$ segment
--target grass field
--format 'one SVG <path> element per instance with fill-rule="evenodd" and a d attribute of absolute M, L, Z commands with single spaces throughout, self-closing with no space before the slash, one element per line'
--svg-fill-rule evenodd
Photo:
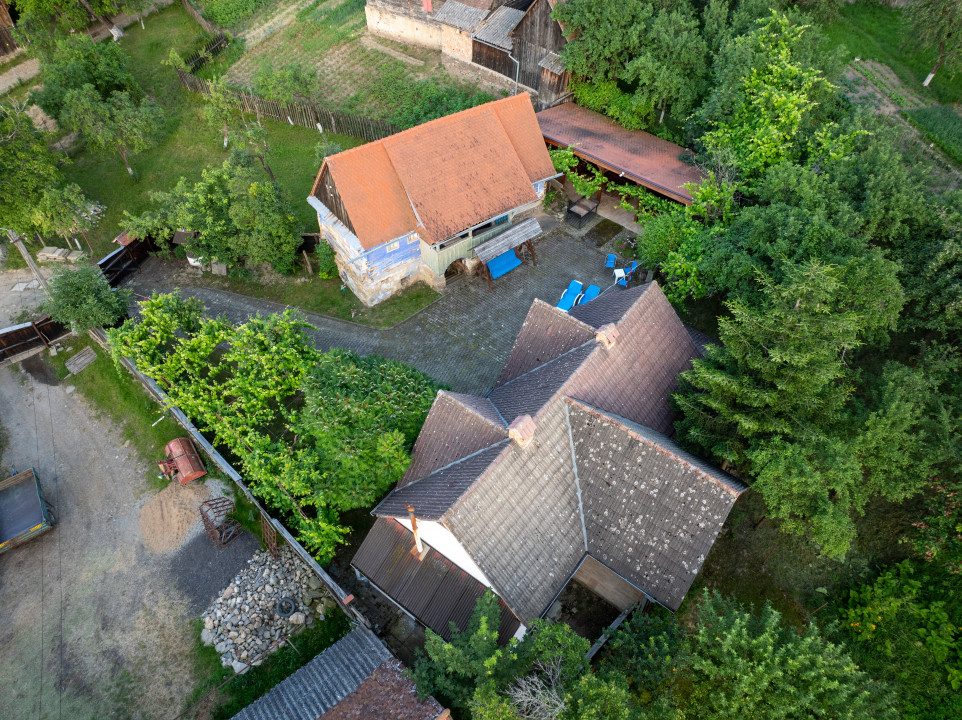
<path fill-rule="evenodd" d="M 99 345 L 84 335 L 78 338 L 67 338 L 66 349 L 54 357 L 46 358 L 64 384 L 73 385 L 91 404 L 95 410 L 122 422 L 122 437 L 134 446 L 142 458 L 148 459 L 162 456 L 163 448 L 170 440 L 183 435 L 183 429 L 167 416 L 156 422 L 163 414 L 162 408 L 145 391 L 141 385 L 126 372 L 118 373 L 114 363 Z M 79 373 L 68 378 L 67 359 L 86 347 L 92 347 L 97 354 L 97 359 Z M 152 481 L 157 471 L 153 470 L 147 474 Z"/>
<path fill-rule="evenodd" d="M 910 89 L 940 103 L 962 103 L 962 74 L 952 77 L 943 70 L 938 73 L 927 90 L 921 85 L 936 62 L 936 53 L 918 50 L 918 44 L 911 41 L 901 10 L 884 5 L 861 0 L 853 4 L 843 3 L 838 18 L 823 29 L 832 42 L 845 47 L 849 60 L 855 57 L 877 60 L 889 66 Z"/>
<path fill-rule="evenodd" d="M 947 106 L 934 107 L 904 111 L 904 115 L 908 121 L 918 128 L 929 142 L 933 142 L 958 164 L 962 165 L 962 116 L 952 108 Z"/>

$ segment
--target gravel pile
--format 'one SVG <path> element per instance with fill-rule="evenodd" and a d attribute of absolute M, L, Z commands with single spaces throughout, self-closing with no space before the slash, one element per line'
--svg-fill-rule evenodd
<path fill-rule="evenodd" d="M 300 629 L 313 623 L 315 618 L 324 619 L 324 613 L 337 605 L 315 574 L 287 547 L 281 547 L 277 561 L 266 551 L 257 552 L 248 562 L 248 567 L 241 571 L 222 593 L 203 613 L 204 628 L 202 632 L 203 643 L 214 646 L 221 656 L 222 664 L 240 672 L 250 664 L 259 665 L 260 658 Z M 286 617 L 277 611 L 278 602 L 284 597 L 294 601 L 293 611 Z"/>

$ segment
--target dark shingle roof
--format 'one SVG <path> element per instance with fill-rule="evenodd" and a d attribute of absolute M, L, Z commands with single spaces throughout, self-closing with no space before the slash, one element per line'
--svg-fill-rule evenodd
<path fill-rule="evenodd" d="M 671 610 L 676 610 L 687 592 L 739 494 L 747 488 L 743 483 L 681 449 L 668 437 L 630 421 L 573 400 L 567 399 L 590 553 Z"/>
<path fill-rule="evenodd" d="M 512 33 L 526 13 L 522 10 L 506 6 L 497 8 L 474 33 L 474 38 L 486 44 L 493 45 L 502 49 L 510 51 L 513 46 Z"/>
<path fill-rule="evenodd" d="M 525 413 L 534 419 L 534 438 L 525 447 L 505 438 L 503 425 L 486 422 L 481 416 L 491 408 L 474 406 L 463 397 L 440 393 L 416 446 L 416 457 L 446 457 L 450 446 L 432 447 L 439 439 L 447 444 L 450 430 L 442 424 L 450 417 L 470 417 L 500 433 L 494 442 L 467 453 L 468 439 L 457 442 L 458 460 L 415 483 L 398 488 L 375 512 L 404 517 L 409 501 L 420 518 L 442 520 L 475 565 L 523 622 L 540 616 L 587 552 L 671 609 L 678 607 L 742 486 L 731 477 L 679 449 L 668 437 L 674 417 L 668 401 L 678 375 L 700 352 L 656 283 L 616 291 L 588 303 L 588 309 L 568 317 L 539 300 L 533 305 L 506 364 L 501 381 L 486 398 L 508 424 Z M 596 339 L 595 329 L 612 322 L 618 331 L 611 346 Z M 453 406 L 462 415 L 448 415 Z"/>
<path fill-rule="evenodd" d="M 491 401 L 485 398 L 441 391 L 437 396 L 413 448 L 411 464 L 399 483 L 399 487 L 426 476 L 438 469 L 491 445 L 507 437 L 506 425 Z"/>
<path fill-rule="evenodd" d="M 518 417 L 525 414 L 535 417 L 585 363 L 598 346 L 594 339 L 581 345 L 492 390 L 488 397 L 509 424 Z"/>
<path fill-rule="evenodd" d="M 585 553 L 585 542 L 563 403 L 553 403 L 539 419 L 534 438 L 527 447 L 521 448 L 514 442 L 510 443 L 503 456 L 445 517 L 445 521 L 470 556 L 521 620 L 526 623 L 540 616 L 564 584 Z"/>
<path fill-rule="evenodd" d="M 425 543 L 426 553 L 422 559 L 413 553 L 414 541 L 411 532 L 395 520 L 378 518 L 354 557 L 351 563 L 383 592 L 408 611 L 418 620 L 448 641 L 451 637 L 449 623 L 453 622 L 460 629 L 466 629 L 477 599 L 486 591 L 484 585 Z M 505 645 L 519 628 L 520 623 L 505 603 L 500 601 L 499 641 Z"/>
<path fill-rule="evenodd" d="M 596 335 L 593 328 L 569 314 L 539 299 L 535 299 L 520 330 L 502 370 L 495 382 L 495 388 L 593 339 Z"/>
<path fill-rule="evenodd" d="M 651 282 L 627 289 L 613 288 L 590 302 L 573 307 L 569 314 L 574 318 L 596 329 L 610 323 L 618 324 L 627 313 L 652 286 Z"/>
<path fill-rule="evenodd" d="M 382 664 L 394 657 L 381 641 L 367 628 L 359 626 L 235 716 L 232 720 L 316 720 L 355 690 Z"/>
<path fill-rule="evenodd" d="M 373 514 L 384 517 L 406 518 L 408 515 L 407 504 L 412 506 L 417 517 L 426 520 L 439 520 L 471 487 L 491 464 L 502 452 L 509 441 L 505 439 L 498 443 L 446 466 L 421 479 L 412 482 L 396 490 L 389 495 L 373 510 Z"/>

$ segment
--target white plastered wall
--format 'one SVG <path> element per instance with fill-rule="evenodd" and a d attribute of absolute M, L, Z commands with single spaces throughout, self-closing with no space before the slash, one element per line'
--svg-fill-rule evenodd
<path fill-rule="evenodd" d="M 451 532 L 438 522 L 419 520 L 417 522 L 419 538 L 487 587 L 493 587 L 491 582 L 472 559 L 464 548 Z M 412 529 L 410 520 L 397 518 L 398 522 L 411 531 Z"/>

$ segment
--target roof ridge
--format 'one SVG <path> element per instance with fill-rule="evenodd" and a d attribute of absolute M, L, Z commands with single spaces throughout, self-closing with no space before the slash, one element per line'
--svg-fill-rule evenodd
<path fill-rule="evenodd" d="M 496 390 L 499 390 L 533 373 L 541 370 L 550 366 L 557 361 L 593 343 L 597 343 L 597 339 L 593 338 L 568 350 L 552 359 L 537 366 L 521 374 L 502 384 L 492 388 L 485 396 L 486 399 L 490 399 L 490 395 Z"/>
<path fill-rule="evenodd" d="M 442 389 L 438 393 L 448 398 L 462 408 L 496 428 L 506 431 L 508 424 L 493 402 L 487 397 L 471 395 L 466 393 L 456 393 Z M 454 395 L 463 395 L 482 400 L 487 401 L 502 419 L 503 425 L 498 425 L 488 418 L 480 414 L 457 399 Z"/>
<path fill-rule="evenodd" d="M 683 457 L 632 429 L 628 424 L 636 425 L 664 437 L 674 443 L 668 436 L 653 429 L 571 397 L 565 396 L 565 402 L 582 410 L 612 426 L 620 428 L 642 443 L 674 460 L 687 466 L 702 477 L 723 490 L 730 495 L 736 498 L 747 489 L 745 485 L 718 467 L 718 472 L 730 477 L 745 488 L 741 490 L 719 477 L 713 475 L 698 467 Z"/>
<path fill-rule="evenodd" d="M 476 456 L 481 453 L 492 449 L 500 445 L 510 442 L 510 438 L 507 437 L 497 442 L 473 452 L 457 460 L 451 462 L 441 467 L 422 477 L 412 481 L 401 487 L 397 487 L 374 508 L 374 510 L 390 497 L 401 491 L 425 480 L 440 472 L 463 462 Z"/>
<path fill-rule="evenodd" d="M 597 331 L 597 329 L 580 319 L 566 311 L 562 310 L 555 305 L 553 305 L 539 298 L 535 298 L 533 305 L 539 303 L 546 306 L 552 311 L 556 313 L 559 317 L 563 317 L 569 319 L 587 330 L 594 335 Z"/>

